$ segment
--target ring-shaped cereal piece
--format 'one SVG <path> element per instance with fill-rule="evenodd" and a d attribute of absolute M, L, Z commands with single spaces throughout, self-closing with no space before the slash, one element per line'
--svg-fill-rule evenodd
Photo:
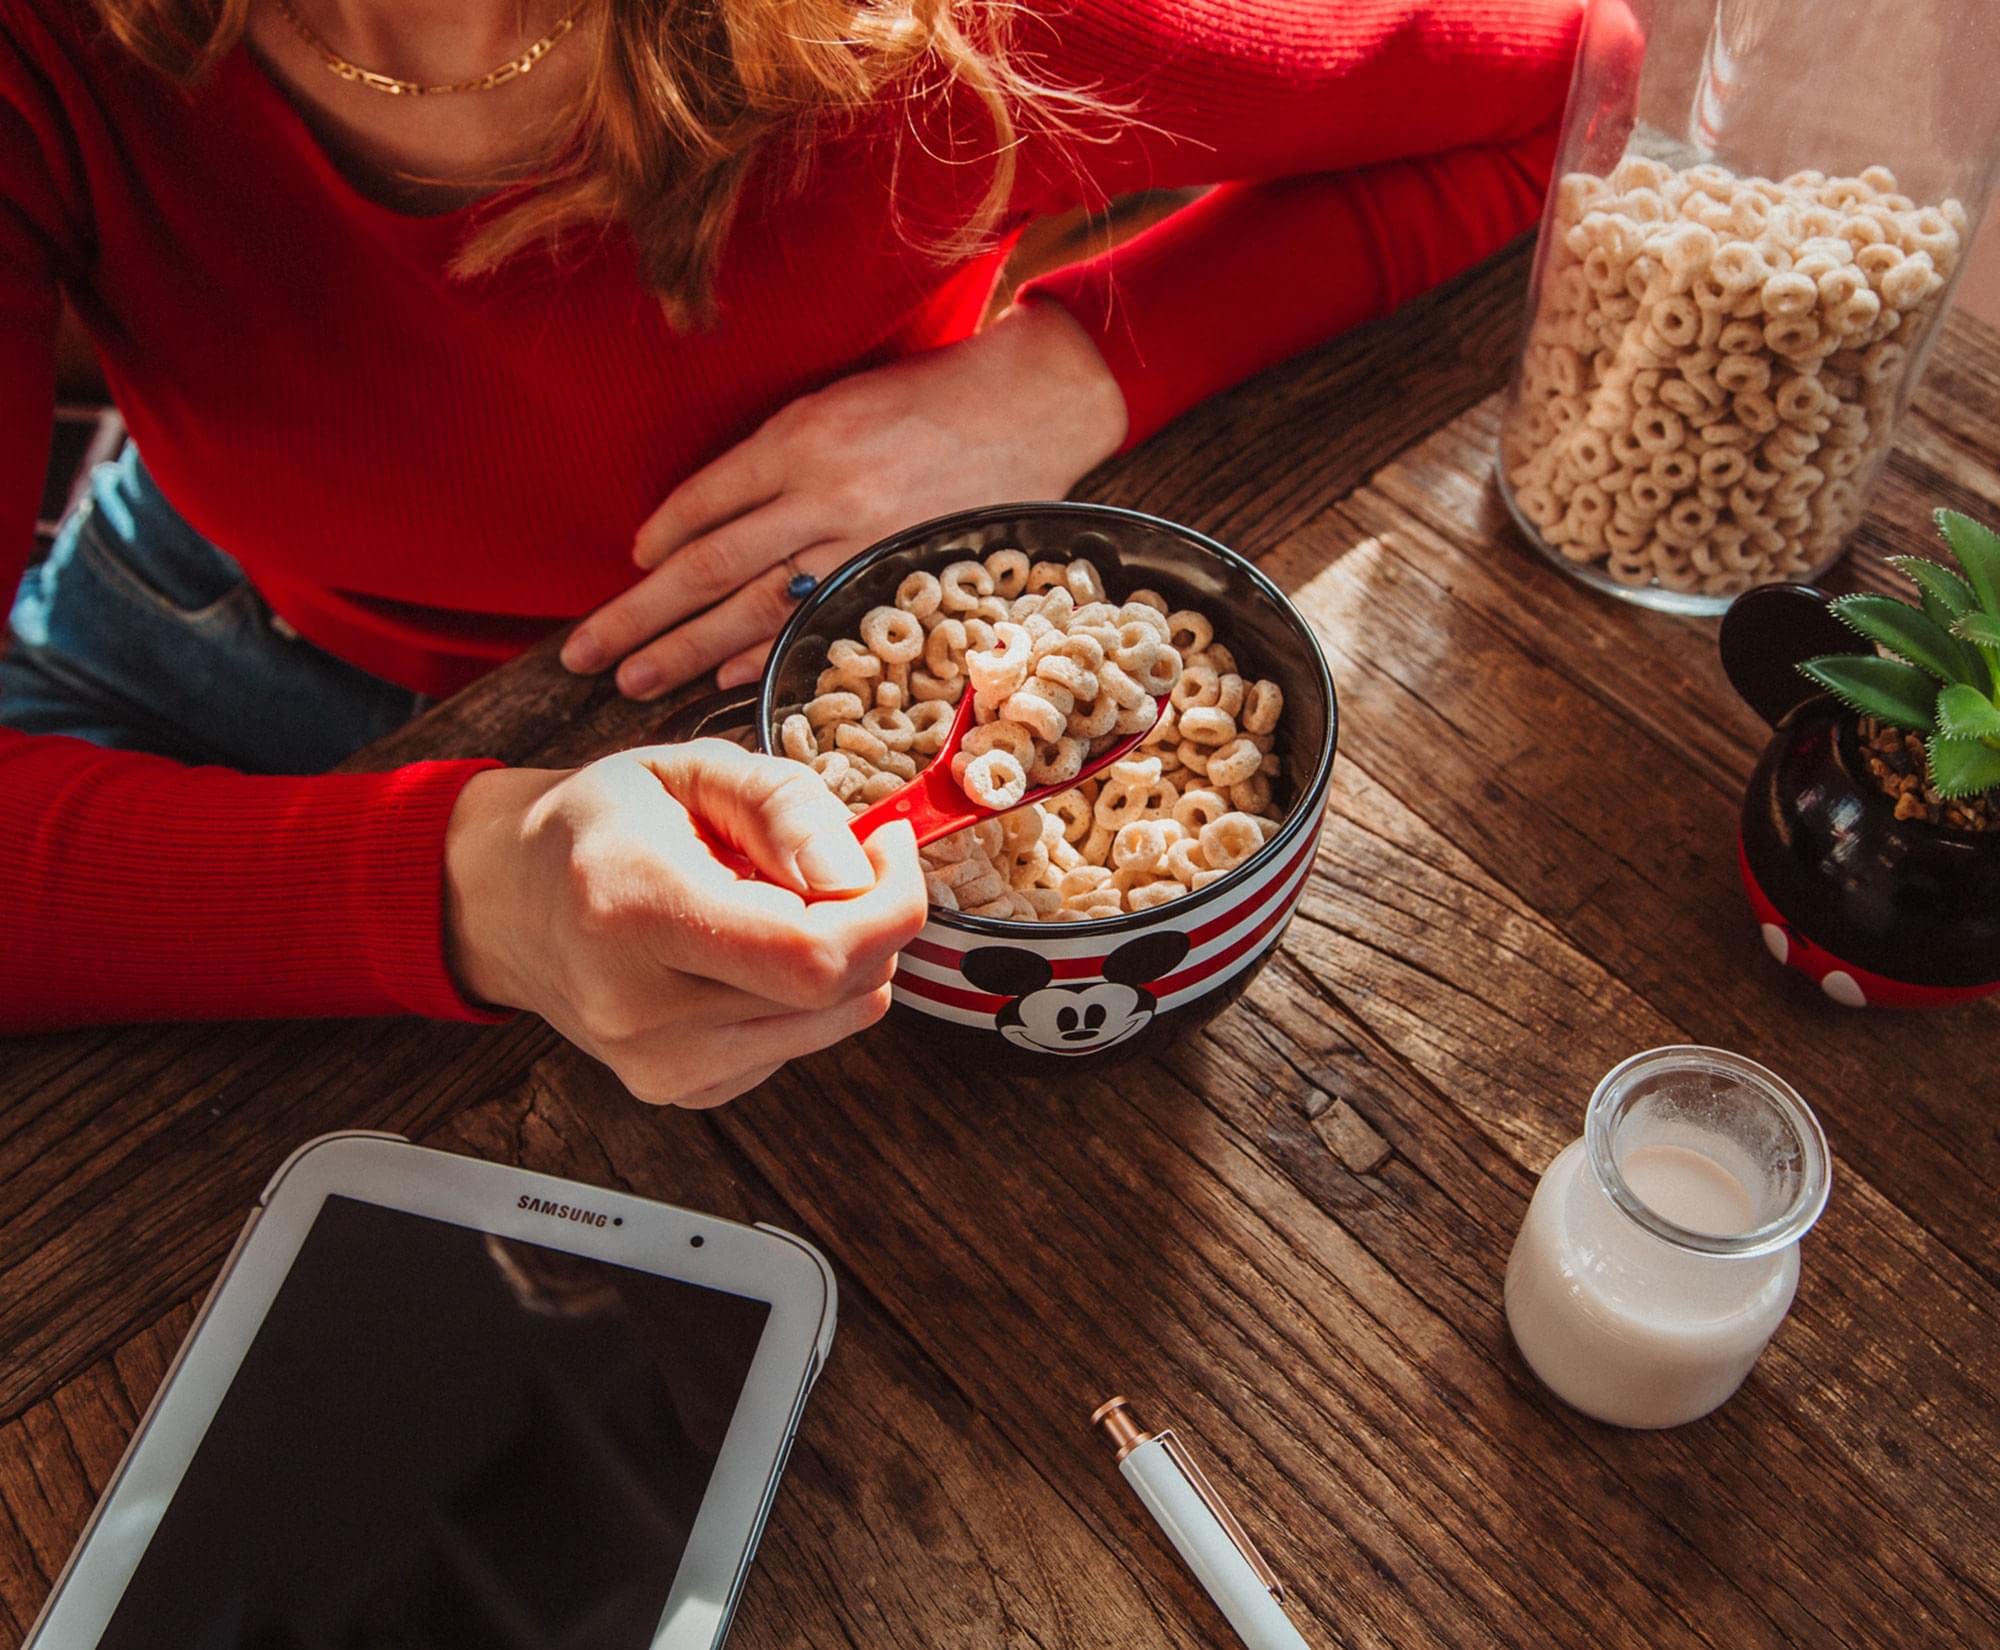
<path fill-rule="evenodd" d="M 960 786 L 975 803 L 983 808 L 995 810 L 1011 809 L 1019 803 L 1027 792 L 1027 774 L 1019 761 L 1008 751 L 995 749 L 970 758 L 955 776 Z"/>
<path fill-rule="evenodd" d="M 973 647 L 965 656 L 966 672 L 976 694 L 997 702 L 1017 691 L 1027 679 L 1032 644 L 1027 629 L 1007 622 L 993 627 L 992 642 L 985 648 Z"/>
<path fill-rule="evenodd" d="M 1211 755 L 1207 777 L 1210 786 L 1226 789 L 1247 779 L 1259 770 L 1264 755 L 1249 738 L 1239 737 L 1217 748 Z"/>
<path fill-rule="evenodd" d="M 1198 835 L 1204 825 L 1230 811 L 1228 799 L 1221 791 L 1211 787 L 1202 786 L 1186 789 L 1176 801 L 1172 818 L 1191 836 Z"/>
<path fill-rule="evenodd" d="M 1715 367 L 1714 374 L 1717 383 L 1729 394 L 1765 391 L 1770 383 L 1771 371 L 1769 362 L 1759 356 L 1744 354 L 1725 354 Z"/>
<path fill-rule="evenodd" d="M 1249 688 L 1239 719 L 1239 726 L 1246 732 L 1252 734 L 1269 734 L 1274 732 L 1285 703 L 1282 687 L 1276 682 L 1268 679 L 1259 679 Z"/>
<path fill-rule="evenodd" d="M 890 606 L 872 608 L 862 618 L 859 629 L 862 642 L 884 663 L 907 663 L 922 654 L 926 638 L 922 625 L 915 615 L 907 610 Z"/>
<path fill-rule="evenodd" d="M 1194 836 L 1185 836 L 1168 848 L 1164 862 L 1165 870 L 1186 888 L 1193 888 L 1198 874 L 1209 869 L 1202 855 L 1199 842 Z"/>
<path fill-rule="evenodd" d="M 836 722 L 859 722 L 865 706 L 857 693 L 843 691 L 822 694 L 807 702 L 803 708 L 803 713 L 809 725 L 815 729 Z"/>
<path fill-rule="evenodd" d="M 1126 909 L 1135 913 L 1155 908 L 1183 896 L 1189 890 L 1178 881 L 1162 877 L 1129 889 L 1125 895 Z"/>
<path fill-rule="evenodd" d="M 1106 736 L 1114 730 L 1123 707 L 1108 693 L 1102 691 L 1100 683 L 1100 692 L 1097 698 L 1071 713 L 1068 725 L 1068 736 L 1089 740 Z"/>
<path fill-rule="evenodd" d="M 911 748 L 917 731 L 912 718 L 900 709 L 891 709 L 878 706 L 864 714 L 861 724 L 891 751 L 906 751 Z"/>
<path fill-rule="evenodd" d="M 922 619 L 937 611 L 940 605 L 942 594 L 940 582 L 934 574 L 919 570 L 908 574 L 899 584 L 894 597 L 895 605 Z"/>
<path fill-rule="evenodd" d="M 1151 697 L 1146 687 L 1127 672 L 1113 659 L 1107 658 L 1098 673 L 1101 695 L 1112 700 L 1121 711 L 1135 709 L 1144 704 Z"/>
<path fill-rule="evenodd" d="M 1929 252 L 1917 251 L 1910 253 L 1881 276 L 1877 288 L 1884 302 L 1906 311 L 1916 308 L 1943 284 Z"/>
<path fill-rule="evenodd" d="M 1217 706 L 1192 706 L 1179 713 L 1179 727 L 1184 742 L 1212 750 L 1228 743 L 1237 737 L 1239 731 L 1234 718 Z"/>
<path fill-rule="evenodd" d="M 1068 784 L 1076 778 L 1088 756 L 1088 741 L 1082 738 L 1065 736 L 1037 746 L 1035 758 L 1028 768 L 1030 779 L 1037 788 Z"/>
<path fill-rule="evenodd" d="M 810 763 L 818 751 L 811 724 L 803 714 L 795 712 L 785 717 L 780 725 L 780 747 L 785 755 L 801 762 Z"/>
<path fill-rule="evenodd" d="M 1092 800 L 1086 797 L 1081 789 L 1072 789 L 1061 793 L 1042 804 L 1046 812 L 1059 823 L 1065 840 L 1072 844 L 1080 843 L 1087 837 L 1094 823 Z"/>
<path fill-rule="evenodd" d="M 1663 300 L 1653 311 L 1652 324 L 1659 337 L 1667 344 L 1677 349 L 1687 348 L 1694 345 L 1701 330 L 1701 314 L 1695 302 L 1684 294 L 1677 294 Z"/>
<path fill-rule="evenodd" d="M 1198 838 L 1204 862 L 1208 869 L 1222 871 L 1231 870 L 1248 861 L 1263 845 L 1263 837 L 1253 818 L 1243 811 L 1232 811 L 1202 826 Z"/>
<path fill-rule="evenodd" d="M 882 673 L 883 660 L 869 649 L 852 639 L 843 637 L 837 639 L 828 646 L 828 667 L 864 679 L 876 678 Z"/>
<path fill-rule="evenodd" d="M 1792 271 L 1769 275 L 1760 290 L 1760 304 L 1765 315 L 1772 318 L 1802 317 L 1810 313 L 1817 303 L 1817 287 L 1809 276 Z"/>
<path fill-rule="evenodd" d="M 1096 565 L 1087 558 L 1078 557 L 1071 560 L 1065 568 L 1063 585 L 1078 604 L 1105 600 L 1106 586 Z"/>
<path fill-rule="evenodd" d="M 1736 294 L 1759 288 L 1770 278 L 1772 271 L 1752 238 L 1738 238 L 1720 246 L 1710 262 L 1707 272 L 1725 292 Z"/>
<path fill-rule="evenodd" d="M 954 705 L 966 690 L 966 679 L 962 676 L 938 677 L 925 670 L 912 671 L 909 689 L 909 698 L 914 709 L 924 704 L 941 702 L 949 706 Z"/>
<path fill-rule="evenodd" d="M 1002 854 L 1011 861 L 1017 861 L 1040 844 L 1044 817 L 1038 804 L 1031 804 L 1001 819 Z M 1018 879 L 1010 872 L 1010 882 L 1018 883 Z"/>
<path fill-rule="evenodd" d="M 998 715 L 1000 723 L 1011 723 L 1026 728 L 1038 741 L 1052 742 L 1065 736 L 1069 720 L 1068 713 L 1049 698 L 1029 687 L 1024 687 L 1007 697 L 999 706 Z"/>
<path fill-rule="evenodd" d="M 993 594 L 1010 601 L 1025 592 L 1031 563 L 1029 557 L 1019 549 L 1003 548 L 989 553 L 982 562 L 993 582 Z"/>
<path fill-rule="evenodd" d="M 1206 665 L 1186 665 L 1171 694 L 1171 702 L 1176 711 L 1184 711 L 1192 708 L 1215 705 L 1219 696 L 1219 674 Z"/>
<path fill-rule="evenodd" d="M 970 645 L 965 622 L 957 617 L 943 617 L 928 631 L 923 650 L 924 669 L 933 676 L 943 680 L 962 674 L 964 657 Z"/>
<path fill-rule="evenodd" d="M 946 613 L 965 614 L 974 612 L 982 600 L 995 594 L 994 578 L 981 561 L 965 560 L 948 564 L 938 576 L 941 587 L 941 607 Z"/>
<path fill-rule="evenodd" d="M 1774 318 L 1763 328 L 1766 345 L 1777 354 L 1793 357 L 1803 357 L 1812 353 L 1822 339 L 1822 330 L 1817 319 L 1809 315 Z"/>
<path fill-rule="evenodd" d="M 1058 587 L 1043 593 L 1041 605 L 1036 616 L 1057 629 L 1066 630 L 1071 627 L 1077 605 L 1070 591 L 1065 587 Z"/>
<path fill-rule="evenodd" d="M 835 742 L 838 749 L 867 762 L 872 767 L 881 765 L 889 753 L 887 744 L 860 722 L 842 722 L 835 725 Z"/>
<path fill-rule="evenodd" d="M 1206 649 L 1213 643 L 1215 635 L 1213 623 L 1204 615 L 1193 610 L 1183 609 L 1168 614 L 1169 642 L 1185 656 Z"/>
<path fill-rule="evenodd" d="M 1128 657 L 1119 661 L 1120 665 L 1144 690 L 1149 699 L 1169 693 L 1178 680 L 1182 667 L 1181 656 L 1163 641 L 1151 641 L 1132 651 Z"/>
<path fill-rule="evenodd" d="M 1718 335 L 1716 347 L 1722 356 L 1746 356 L 1760 354 L 1765 347 L 1761 322 L 1748 319 L 1736 319 L 1725 324 Z"/>
<path fill-rule="evenodd" d="M 1792 374 L 1782 380 L 1773 393 L 1773 402 L 1780 419 L 1789 423 L 1803 423 L 1819 415 L 1823 410 L 1828 399 L 1822 385 L 1810 374 Z"/>
<path fill-rule="evenodd" d="M 1676 493 L 1697 483 L 1698 477 L 1698 462 L 1694 456 L 1683 448 L 1677 447 L 1671 450 L 1657 453 L 1649 466 L 1649 473 L 1663 485 Z"/>
<path fill-rule="evenodd" d="M 1574 473 L 1585 480 L 1597 480 L 1608 474 L 1613 467 L 1613 461 L 1608 440 L 1604 433 L 1589 427 L 1577 429 L 1571 437 L 1565 456 Z"/>
<path fill-rule="evenodd" d="M 1631 427 L 1638 442 L 1647 451 L 1657 456 L 1676 451 L 1685 439 L 1685 425 L 1680 416 L 1662 405 L 1641 409 L 1635 416 Z"/>

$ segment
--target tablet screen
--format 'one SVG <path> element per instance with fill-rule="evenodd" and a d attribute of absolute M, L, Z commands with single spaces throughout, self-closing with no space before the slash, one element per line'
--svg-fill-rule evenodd
<path fill-rule="evenodd" d="M 771 1308 L 765 1302 L 334 1195 L 321 1210 L 99 1642 L 104 1650 L 633 1650 L 649 1646 Z"/>

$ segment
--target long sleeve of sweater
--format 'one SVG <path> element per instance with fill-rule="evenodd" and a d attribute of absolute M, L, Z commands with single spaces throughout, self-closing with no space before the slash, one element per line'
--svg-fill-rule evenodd
<path fill-rule="evenodd" d="M 1311 344 L 1382 314 L 1489 254 L 1533 222 L 1541 201 L 1574 50 L 1579 11 L 1573 0 L 1159 0 L 1149 5 L 1089 4 L 1045 19 L 1044 74 L 1129 112 L 1103 134 L 1039 142 L 1037 162 L 1024 168 L 1019 200 L 1036 211 L 1074 204 L 1094 207 L 1133 189 L 1219 185 L 1209 194 L 1112 252 L 1026 284 L 1022 298 L 1060 301 L 1090 332 L 1125 393 L 1133 444 L 1197 401 Z"/>

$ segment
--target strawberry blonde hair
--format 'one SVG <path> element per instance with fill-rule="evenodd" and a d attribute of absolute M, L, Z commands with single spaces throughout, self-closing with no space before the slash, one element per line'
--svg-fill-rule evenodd
<path fill-rule="evenodd" d="M 716 267 L 753 161 L 782 146 L 795 189 L 807 181 L 814 138 L 898 99 L 908 110 L 897 137 L 938 153 L 936 136 L 916 127 L 925 110 L 972 108 L 983 130 L 950 138 L 944 158 L 985 168 L 984 191 L 959 221 L 927 237 L 940 256 L 965 255 L 989 241 L 1013 189 L 1020 140 L 1029 129 L 1078 135 L 1077 119 L 1110 109 L 1087 91 L 1063 88 L 1041 79 L 1008 50 L 1014 0 L 590 0 L 578 22 L 599 26 L 596 60 L 531 189 L 485 219 L 457 258 L 460 274 L 488 271 L 531 244 L 551 243 L 575 225 L 623 223 L 636 242 L 642 275 L 678 322 L 713 320 Z M 112 34 L 142 61 L 179 82 L 194 83 L 241 40 L 251 0 L 94 0 Z"/>

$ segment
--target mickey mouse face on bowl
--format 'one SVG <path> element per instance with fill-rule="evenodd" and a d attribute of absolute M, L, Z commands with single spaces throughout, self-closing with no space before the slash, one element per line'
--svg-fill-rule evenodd
<path fill-rule="evenodd" d="M 1185 933 L 1157 932 L 1133 938 L 1103 959 L 1103 980 L 1073 985 L 1055 985 L 1050 961 L 1034 950 L 1003 945 L 979 947 L 967 953 L 959 965 L 965 977 L 980 990 L 1010 999 L 998 1012 L 995 1026 L 1013 1045 L 1043 1053 L 1065 1055 L 1093 1053 L 1123 1042 L 1145 1027 L 1155 1015 L 1158 1002 L 1148 987 L 1180 964 L 1190 948 Z"/>

